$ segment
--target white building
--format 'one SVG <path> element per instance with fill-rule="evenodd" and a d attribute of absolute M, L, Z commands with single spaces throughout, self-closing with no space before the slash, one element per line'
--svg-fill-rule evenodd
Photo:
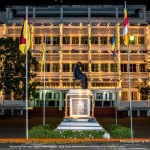
<path fill-rule="evenodd" d="M 123 5 L 70 5 L 59 5 L 55 6 L 39 7 L 28 6 L 29 16 L 29 21 L 31 24 L 31 36 L 32 44 L 31 49 L 39 62 L 39 69 L 36 71 L 37 75 L 36 80 L 43 82 L 43 74 L 40 63 L 41 59 L 41 44 L 44 39 L 44 35 L 46 32 L 46 87 L 47 91 L 46 106 L 61 106 L 64 102 L 65 93 L 71 88 L 73 88 L 73 75 L 72 70 L 74 65 L 79 61 L 81 61 L 83 65 L 82 70 L 88 76 L 88 88 L 94 92 L 95 98 L 95 106 L 101 107 L 108 106 L 115 106 L 115 97 L 114 62 L 111 49 L 111 39 L 115 33 L 117 40 L 116 39 L 117 61 L 116 86 L 117 92 L 117 100 L 118 106 L 123 106 L 125 102 L 129 101 L 128 75 L 127 66 L 128 62 L 127 53 L 127 48 L 123 43 L 122 35 L 123 29 L 123 12 L 124 10 Z M 150 28 L 148 23 L 150 22 L 150 12 L 147 11 L 145 5 L 127 5 L 129 24 L 129 34 L 133 39 L 130 38 L 129 42 L 130 56 L 130 67 L 131 89 L 131 98 L 135 103 L 140 102 L 142 108 L 142 102 L 137 87 L 143 82 L 149 85 L 150 67 Z M 21 31 L 23 19 L 25 15 L 25 7 L 21 6 L 12 6 L 6 8 L 6 12 L 1 12 L 0 17 L 0 37 L 8 37 L 19 38 Z M 42 106 L 42 91 L 43 87 L 40 87 L 41 89 L 40 93 L 35 100 L 34 106 Z M 76 81 L 75 88 L 80 88 L 80 82 Z"/>

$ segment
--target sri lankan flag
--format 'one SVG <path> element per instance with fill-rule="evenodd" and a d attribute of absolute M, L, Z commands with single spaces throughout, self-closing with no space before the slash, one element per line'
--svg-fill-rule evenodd
<path fill-rule="evenodd" d="M 28 51 L 31 45 L 31 39 L 30 28 L 28 22 L 29 21 L 25 19 L 23 24 L 21 34 L 19 48 L 23 55 L 24 54 L 25 56 L 26 52 L 26 48 Z"/>
<path fill-rule="evenodd" d="M 124 43 L 127 47 L 128 45 L 128 19 L 126 6 L 126 2 L 125 1 L 124 14 L 124 23 L 123 36 Z"/>

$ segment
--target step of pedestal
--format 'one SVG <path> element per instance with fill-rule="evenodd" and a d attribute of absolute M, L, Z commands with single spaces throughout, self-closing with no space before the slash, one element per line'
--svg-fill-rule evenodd
<path fill-rule="evenodd" d="M 99 124 L 95 118 L 84 118 L 86 119 L 82 118 L 84 119 L 80 118 L 76 119 L 77 118 L 64 118 L 64 119 L 61 123 L 57 128 L 57 130 L 103 130 L 102 126 Z"/>

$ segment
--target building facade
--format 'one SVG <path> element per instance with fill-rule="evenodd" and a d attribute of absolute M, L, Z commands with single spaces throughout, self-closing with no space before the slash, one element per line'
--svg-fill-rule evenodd
<path fill-rule="evenodd" d="M 86 73 L 88 80 L 88 88 L 93 91 L 95 98 L 95 106 L 103 107 L 106 106 L 113 106 L 116 104 L 120 106 L 120 102 L 129 101 L 129 92 L 131 89 L 131 99 L 134 101 L 141 101 L 142 99 L 137 87 L 142 83 L 149 84 L 149 79 L 150 75 L 149 71 L 150 67 L 150 41 L 149 13 L 146 9 L 146 5 L 131 5 L 127 6 L 129 23 L 129 41 L 130 63 L 130 74 L 131 88 L 129 91 L 128 62 L 128 48 L 123 43 L 122 32 L 123 34 L 123 5 L 69 5 L 38 7 L 28 6 L 28 13 L 31 31 L 31 50 L 39 63 L 38 68 L 36 71 L 37 75 L 36 79 L 43 83 L 43 69 L 41 66 L 41 50 L 45 32 L 46 34 L 46 89 L 47 93 L 46 100 L 46 106 L 63 106 L 64 104 L 65 95 L 69 89 L 73 88 L 73 68 L 78 61 L 82 62 L 82 72 Z M 23 19 L 25 15 L 25 7 L 21 6 L 8 6 L 5 12 L 1 12 L 0 17 L 0 37 L 11 37 L 15 39 L 20 37 Z M 116 36 L 116 44 L 117 60 L 116 75 L 115 72 L 114 61 L 111 49 L 111 40 L 114 35 Z M 33 105 L 36 106 L 43 106 L 42 101 L 43 99 L 42 94 L 43 86 L 41 86 Z M 75 88 L 81 88 L 80 81 L 75 81 Z M 117 96 L 115 99 L 115 89 L 117 92 Z M 117 103 L 115 102 L 117 98 Z"/>

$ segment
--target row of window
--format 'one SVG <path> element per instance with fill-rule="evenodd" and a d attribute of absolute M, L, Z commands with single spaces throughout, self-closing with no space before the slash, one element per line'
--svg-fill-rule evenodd
<path fill-rule="evenodd" d="M 94 72 L 115 72 L 115 70 L 118 71 L 118 66 L 115 67 L 114 63 L 110 64 L 106 63 L 98 64 L 98 63 L 96 64 L 91 64 L 91 71 Z M 130 64 L 130 72 L 138 72 L 136 71 L 142 72 L 146 72 L 146 64 Z M 46 72 L 59 72 L 60 68 L 60 67 L 59 63 L 55 63 L 51 64 L 47 63 L 46 62 L 45 67 Z M 62 64 L 62 72 L 69 72 L 73 71 L 73 67 L 74 68 L 76 64 L 71 64 L 71 65 L 68 63 L 64 63 L 66 64 Z M 89 70 L 88 63 L 83 63 L 82 67 L 81 68 L 82 71 L 84 72 L 88 72 Z M 128 72 L 128 64 L 121 64 L 121 72 Z M 35 71 L 40 72 L 41 70 L 41 66 L 39 63 L 37 70 Z M 43 69 L 44 71 L 44 68 Z"/>
<path fill-rule="evenodd" d="M 77 36 L 73 37 L 75 36 L 71 37 L 67 36 L 68 37 L 63 37 L 62 40 L 62 44 L 89 44 L 89 40 L 88 36 L 81 37 L 81 38 Z M 112 39 L 113 37 L 106 36 L 102 36 L 100 37 L 91 37 L 91 44 L 111 44 Z M 142 36 L 135 36 L 131 38 L 129 36 L 129 44 L 145 44 L 144 37 Z M 51 44 L 55 45 L 56 44 L 60 44 L 60 38 L 59 36 L 55 37 L 54 36 L 52 37 L 46 37 L 46 44 Z M 35 37 L 34 40 L 34 44 L 41 44 L 43 40 L 43 37 Z M 120 44 L 124 44 L 122 35 L 120 38 Z"/>

